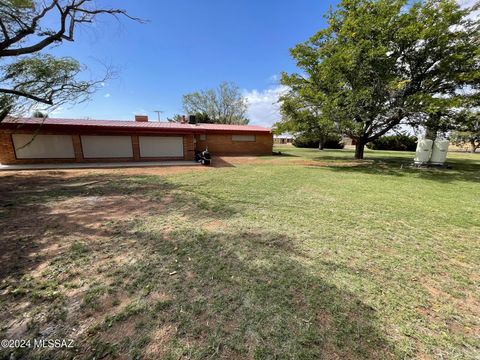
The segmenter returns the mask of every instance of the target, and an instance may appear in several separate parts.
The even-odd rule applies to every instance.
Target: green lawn
[[[21,358],[59,358],[244,359],[480,359],[480,154],[449,154],[450,169],[409,169],[413,153],[366,151],[366,161],[353,161],[352,151],[324,151],[279,147],[283,155],[258,158],[221,167],[161,175],[133,174],[123,170],[75,173],[61,172],[17,173],[0,177],[0,245],[4,250],[0,257],[4,269],[0,270],[0,338],[74,338],[76,348],[59,351],[19,349],[15,353]],[[9,359],[11,350],[0,352],[0,358]]]

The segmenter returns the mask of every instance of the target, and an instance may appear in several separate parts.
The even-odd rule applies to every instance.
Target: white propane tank
[[[428,162],[430,158],[432,150],[433,141],[429,139],[419,139],[417,143],[416,154],[414,161],[415,164],[424,164]]]
[[[435,140],[433,146],[432,154],[431,157],[430,162],[435,165],[443,165],[445,162],[447,155],[449,145],[449,141],[447,140]]]

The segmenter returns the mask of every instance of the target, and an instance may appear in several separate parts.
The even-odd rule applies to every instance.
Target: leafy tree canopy
[[[48,114],[42,112],[38,110],[36,110],[32,113],[32,117],[35,118],[48,118]]]
[[[480,113],[478,109],[474,110],[470,109],[471,110],[464,110],[458,115],[457,128],[452,132],[451,137],[452,142],[458,145],[470,145],[470,150],[473,154],[480,146]]]
[[[315,94],[310,92],[312,89],[304,89],[303,95],[307,95],[310,101],[306,102],[302,96],[294,91],[289,91],[282,94],[279,99],[282,105],[280,109],[282,117],[281,121],[277,122],[274,126],[276,133],[280,134],[286,132],[300,135],[304,138],[311,139],[318,144],[319,149],[323,149],[326,142],[329,138],[335,138],[339,134],[338,129],[338,125],[323,115],[321,108],[321,102],[315,102]]]
[[[402,124],[424,124],[446,114],[449,109],[460,106],[465,97],[478,95],[480,73],[478,20],[467,17],[473,9],[461,9],[454,0],[429,0],[411,3],[405,0],[343,0],[336,10],[327,14],[328,27],[320,31],[307,41],[296,46],[290,51],[301,72],[292,74],[282,74],[282,83],[290,88],[287,98],[293,98],[306,110],[315,114],[320,108],[322,117],[337,124],[342,132],[356,140],[357,145],[355,157],[362,159],[365,144],[376,139]],[[470,90],[469,95],[463,95],[458,91],[468,86]],[[284,111],[291,105],[287,102],[282,105]]]

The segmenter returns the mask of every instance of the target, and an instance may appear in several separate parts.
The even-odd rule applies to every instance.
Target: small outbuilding
[[[253,125],[236,125],[196,123],[150,122],[147,116],[136,116],[134,121],[68,119],[50,118],[8,118],[0,123],[0,164],[13,164],[85,162],[119,162],[181,160],[194,160],[195,151],[209,150],[212,155],[272,155],[273,137],[270,129]]]

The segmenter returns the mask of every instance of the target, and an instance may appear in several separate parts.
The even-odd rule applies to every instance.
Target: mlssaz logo
[[[37,348],[73,348],[74,346],[74,341],[71,339],[34,339],[34,347]]]

